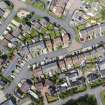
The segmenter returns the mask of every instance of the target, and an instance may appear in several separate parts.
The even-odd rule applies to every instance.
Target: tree
[[[100,12],[102,20],[105,20],[105,8],[104,6],[101,10],[101,12]]]

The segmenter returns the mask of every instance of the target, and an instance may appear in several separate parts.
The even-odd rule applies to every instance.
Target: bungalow
[[[62,48],[62,43],[63,45],[61,38],[62,37],[58,37],[53,40],[53,44],[54,50],[56,50],[60,48],[61,46]]]
[[[51,76],[57,73],[60,73],[60,71],[56,62],[48,64],[42,66],[43,73],[47,75]]]

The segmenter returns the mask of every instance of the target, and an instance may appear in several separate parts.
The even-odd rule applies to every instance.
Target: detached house
[[[64,14],[65,8],[68,2],[68,0],[52,0],[51,6],[50,9],[56,16],[60,17]]]

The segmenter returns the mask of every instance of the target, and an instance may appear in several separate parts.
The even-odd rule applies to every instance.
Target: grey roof
[[[44,41],[42,41],[44,40],[40,41],[36,43],[29,46],[29,48],[33,48],[34,47],[42,49],[46,48],[45,47]]]
[[[7,6],[5,2],[1,1],[0,2],[0,8],[4,10],[7,9]]]
[[[5,101],[3,104],[0,105],[14,105],[12,101],[10,100]]]
[[[100,32],[100,27],[101,29],[102,32],[105,31],[105,23],[101,23],[103,24],[100,24],[100,26],[98,24],[88,27],[85,29],[80,31],[81,35],[83,36],[87,36],[91,34],[93,34],[93,32],[96,34]]]
[[[43,73],[48,74],[50,72],[54,72],[58,70],[58,67],[56,62],[52,63],[42,66]]]
[[[4,10],[0,8],[0,16],[3,16],[5,12]]]

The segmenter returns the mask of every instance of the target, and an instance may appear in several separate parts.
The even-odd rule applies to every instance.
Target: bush
[[[66,103],[63,105],[97,105],[97,101],[94,95],[87,95],[83,96],[79,98],[76,100],[70,100]]]
[[[76,87],[66,91],[67,92],[63,92],[58,96],[62,99],[63,99],[67,97],[71,96],[78,93],[86,91],[87,87],[86,89],[86,86],[79,86],[81,87]]]
[[[105,80],[103,79],[98,79],[100,80],[96,80],[95,82],[89,84],[90,88],[94,88],[99,86],[105,83]]]

